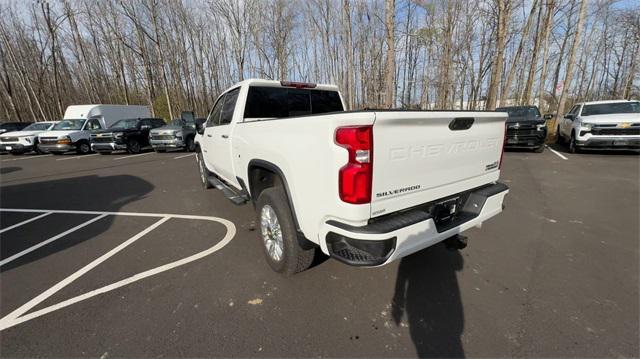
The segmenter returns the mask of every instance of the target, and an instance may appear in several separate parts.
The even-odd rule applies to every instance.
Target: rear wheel
[[[135,139],[130,139],[127,144],[127,151],[132,154],[136,154],[141,152],[141,147],[139,142]]]
[[[306,270],[311,264],[316,250],[312,249],[304,250],[298,242],[297,233],[290,208],[286,198],[286,195],[281,187],[273,187],[263,190],[260,194],[257,203],[257,218],[260,228],[260,237],[264,253],[269,266],[276,272],[286,275],[290,275]]]
[[[89,143],[82,141],[77,144],[77,150],[76,150],[78,154],[88,154],[91,150]]]
[[[194,139],[193,137],[189,137],[186,139],[185,150],[189,152],[194,152],[196,147],[195,144]]]
[[[560,130],[560,129],[559,125],[557,128],[556,135],[556,143],[558,144],[562,144],[563,140]]]

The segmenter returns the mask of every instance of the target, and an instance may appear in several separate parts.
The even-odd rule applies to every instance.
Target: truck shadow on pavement
[[[0,168],[0,174],[6,174],[22,170],[22,168],[20,167],[15,166],[11,167],[6,167]]]
[[[127,175],[103,176],[92,175],[0,187],[1,207],[23,209],[99,211],[104,212],[118,212],[123,206],[143,198],[155,188],[152,184],[138,177]],[[0,250],[2,260],[90,219],[97,217],[97,215],[53,214],[29,224],[28,234],[19,233],[25,228],[17,227],[3,234]],[[107,216],[14,260],[7,263],[0,268],[0,273],[43,258],[66,249],[93,238],[108,230],[114,221],[114,216]],[[55,229],[50,228],[55,220],[64,222]]]
[[[392,302],[392,316],[396,325],[400,325],[404,314],[408,323],[411,337],[419,357],[464,357],[464,352],[461,337],[464,326],[464,315],[456,273],[463,268],[463,258],[458,250],[447,250],[445,244],[441,243],[401,259],[398,271],[395,292]]]

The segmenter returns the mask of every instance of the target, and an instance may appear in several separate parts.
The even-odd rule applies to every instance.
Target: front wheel
[[[257,211],[257,218],[260,228],[260,237],[264,254],[269,265],[274,271],[288,276],[305,270],[311,265],[314,256],[315,250],[311,249],[306,250],[301,247],[298,241],[296,229],[286,195],[282,188],[278,187],[264,189],[260,194],[256,205]]]
[[[128,141],[127,146],[127,151],[132,154],[137,154],[141,152],[141,148],[140,144],[137,140],[133,139],[132,139]]]
[[[91,151],[91,147],[90,147],[89,143],[84,142],[80,142],[77,146],[77,153],[82,155],[87,154]]]
[[[575,133],[572,133],[569,143],[569,152],[572,153],[576,153],[579,151],[576,145]]]

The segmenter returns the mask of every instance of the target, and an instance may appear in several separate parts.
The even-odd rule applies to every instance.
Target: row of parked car
[[[15,154],[30,152],[61,154],[72,151],[83,154],[93,151],[104,155],[121,149],[135,154],[151,146],[157,153],[172,149],[195,150],[196,123],[202,123],[206,119],[195,119],[192,112],[183,112],[181,119],[176,119],[167,124],[161,118],[152,118],[148,108],[144,106],[100,105],[79,105],[67,107],[63,120],[32,123],[12,122],[0,124],[0,151]],[[640,101],[613,100],[580,103],[573,106],[570,110],[556,125],[556,143],[565,144],[572,153],[588,148],[640,149]],[[552,118],[551,113],[543,116],[537,106],[498,107],[495,111],[508,113],[505,147],[531,149],[539,153],[544,151],[548,131],[547,120]]]
[[[595,101],[575,104],[565,116],[556,122],[556,143],[567,145],[569,152],[574,153],[586,149],[623,149],[640,150],[640,101],[620,100],[611,100],[607,101]],[[497,107],[496,111],[508,113],[505,148],[527,148],[532,149],[536,152],[543,152],[548,127],[546,121],[552,118],[550,114],[542,116],[539,110],[536,106]]]
[[[82,154],[93,152],[108,154],[114,151],[124,150],[133,154],[138,153],[147,148],[151,147],[158,152],[177,149],[191,151],[195,149],[194,141],[196,121],[204,121],[204,119],[195,119],[192,112],[183,112],[182,117],[167,124],[163,119],[152,117],[147,106],[101,105],[76,105],[67,107],[63,120],[32,123],[22,123],[0,133],[0,151],[18,155],[28,152],[62,154],[73,151]]]

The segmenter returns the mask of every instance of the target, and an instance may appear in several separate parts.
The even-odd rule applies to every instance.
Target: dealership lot
[[[638,281],[640,156],[632,152],[569,154],[559,147],[555,153],[506,152],[502,178],[510,187],[505,212],[479,228],[467,232],[469,248],[453,253],[438,245],[384,267],[371,269],[353,268],[318,256],[315,267],[288,279],[271,272],[262,255],[254,225],[254,213],[251,205],[235,206],[216,191],[201,188],[193,155],[184,152],[75,156],[0,156],[1,187],[0,192],[0,351],[4,357],[45,356],[359,356],[636,356],[638,352]]]

